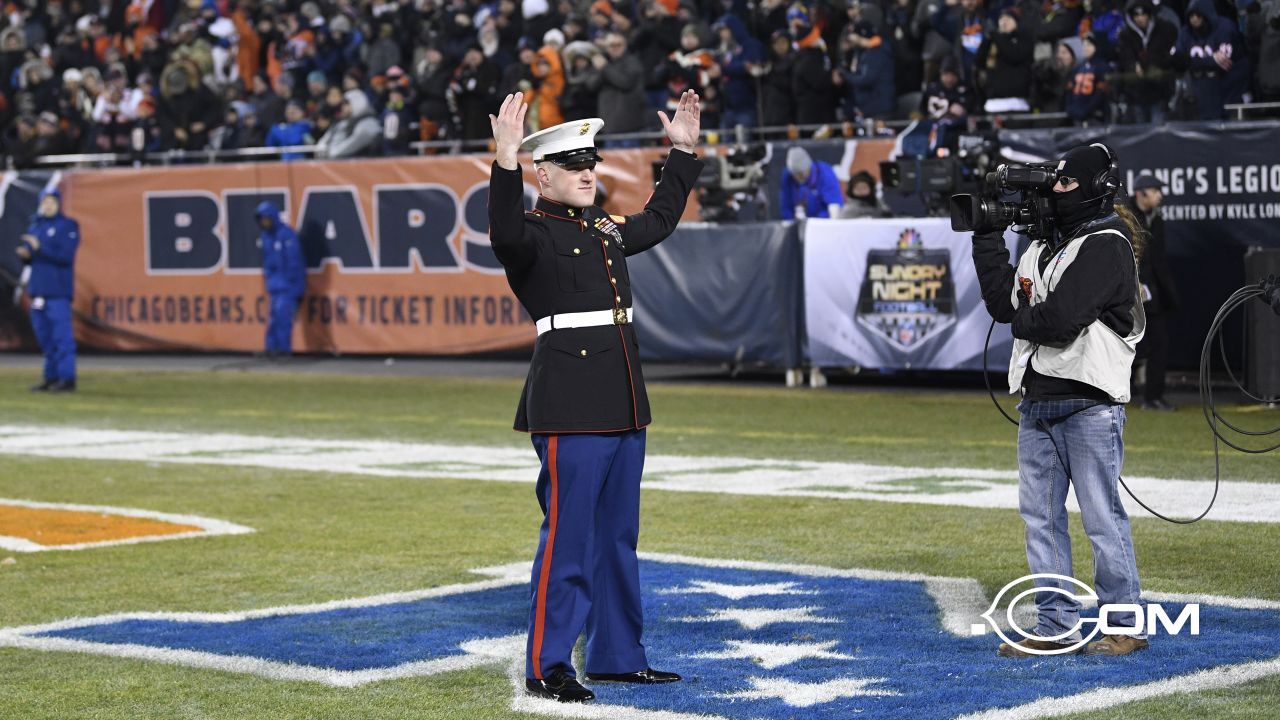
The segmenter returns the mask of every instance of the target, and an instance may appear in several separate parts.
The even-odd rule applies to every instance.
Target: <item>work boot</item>
[[[76,389],[76,380],[59,380],[49,385],[48,392],[53,393],[63,393],[74,392]]]
[[[1082,651],[1079,647],[1063,653],[1063,648],[1077,643],[1074,642],[1064,643],[1033,638],[1026,638],[1019,641],[1020,645],[1037,650],[1055,650],[1058,655],[1078,654]],[[1008,643],[1001,643],[996,654],[1001,657],[1038,657],[1037,653],[1031,653]]]
[[[1102,639],[1089,643],[1084,649],[1083,654],[1087,656],[1123,656],[1146,648],[1150,645],[1147,639],[1126,635],[1104,635]]]
[[[54,383],[54,381],[49,380],[46,380],[30,387],[30,392],[44,392],[49,390]]]

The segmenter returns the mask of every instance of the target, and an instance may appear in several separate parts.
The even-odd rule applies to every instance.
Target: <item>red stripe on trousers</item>
[[[550,477],[550,495],[548,517],[549,528],[540,571],[537,603],[532,651],[532,661],[534,677],[539,680],[543,679],[541,664],[541,652],[546,614],[546,598],[558,516],[558,479],[557,460],[558,436],[552,435],[549,439],[547,453],[547,461]]]

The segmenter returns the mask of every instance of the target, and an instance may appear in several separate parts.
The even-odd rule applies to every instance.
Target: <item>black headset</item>
[[[1108,162],[1107,168],[1096,175],[1092,182],[1092,191],[1096,198],[1106,197],[1113,198],[1121,188],[1121,181],[1117,157],[1107,145],[1100,142],[1089,145],[1101,149],[1106,155]]]

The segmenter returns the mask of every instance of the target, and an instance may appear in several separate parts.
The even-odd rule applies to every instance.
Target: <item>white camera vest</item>
[[[1008,376],[1010,394],[1018,393],[1022,386],[1022,380],[1029,362],[1034,361],[1036,371],[1042,375],[1080,381],[1101,389],[1115,402],[1126,403],[1130,400],[1130,375],[1137,345],[1144,335],[1146,319],[1141,300],[1136,259],[1134,263],[1135,291],[1131,315],[1134,323],[1128,335],[1121,336],[1097,318],[1068,344],[1061,347],[1037,344],[1028,340],[1015,338]],[[1064,272],[1076,258],[1085,240],[1095,235],[1110,233],[1121,236],[1132,251],[1132,245],[1122,232],[1112,229],[1104,229],[1072,239],[1045,268],[1042,274],[1039,269],[1040,258],[1048,249],[1047,243],[1037,242],[1026,251],[1018,263],[1011,299],[1014,307],[1018,306],[1018,277],[1032,278],[1031,306],[1043,302],[1054,290]]]

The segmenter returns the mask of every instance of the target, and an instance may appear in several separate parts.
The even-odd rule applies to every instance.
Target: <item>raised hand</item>
[[[686,90],[679,99],[676,111],[670,120],[664,112],[658,111],[659,117],[673,147],[682,151],[692,153],[699,139],[700,133],[700,103],[698,95],[692,90]]]
[[[524,135],[524,120],[528,106],[524,102],[522,93],[518,92],[509,95],[504,99],[497,116],[489,115],[496,148],[496,160],[499,166],[509,170],[518,169],[517,154]]]

